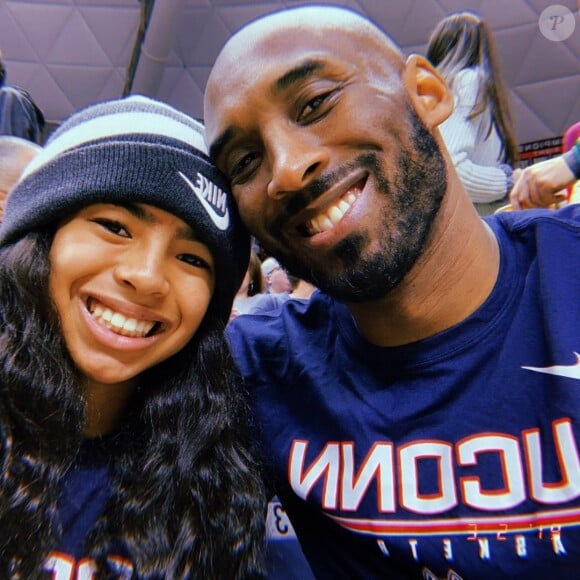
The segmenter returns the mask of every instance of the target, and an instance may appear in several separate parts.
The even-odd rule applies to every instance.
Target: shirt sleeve
[[[575,145],[571,148],[568,152],[564,153],[563,158],[576,178],[580,180],[580,136],[576,141]]]
[[[455,108],[452,114],[440,127],[441,133],[460,178],[471,200],[477,203],[487,203],[499,200],[505,197],[508,192],[508,177],[505,171],[501,168],[499,159],[489,158],[490,165],[484,165],[473,162],[473,155],[487,135],[491,118],[488,109],[473,119],[468,118],[474,106],[478,90],[478,83],[477,72],[466,70],[458,74],[453,88],[455,103]]]

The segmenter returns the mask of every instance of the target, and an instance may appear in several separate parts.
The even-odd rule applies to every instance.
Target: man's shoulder
[[[486,216],[485,221],[494,229],[500,227],[507,231],[515,234],[538,230],[545,228],[553,228],[567,230],[573,233],[578,233],[580,230],[580,204],[571,204],[558,210],[546,209],[535,209],[501,213],[493,216]]]
[[[241,315],[232,320],[228,326],[228,335],[242,335],[246,337],[252,337],[253,341],[268,342],[279,336],[287,337],[298,334],[307,329],[311,330],[318,325],[326,326],[331,316],[334,304],[334,300],[329,296],[317,290],[310,300],[294,300],[286,298],[276,303],[276,307],[269,310]]]

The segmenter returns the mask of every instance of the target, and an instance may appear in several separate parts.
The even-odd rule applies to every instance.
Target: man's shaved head
[[[206,88],[206,102],[216,90],[223,98],[223,83],[247,56],[259,53],[267,52],[273,57],[278,50],[282,54],[288,54],[295,44],[299,47],[309,38],[329,50],[337,49],[346,43],[351,44],[362,54],[366,54],[368,62],[373,62],[376,66],[394,68],[399,76],[404,68],[404,58],[398,47],[386,34],[367,18],[349,9],[322,5],[313,5],[283,10],[267,15],[244,26],[229,39],[219,55],[209,76]],[[333,32],[339,34],[327,34]]]

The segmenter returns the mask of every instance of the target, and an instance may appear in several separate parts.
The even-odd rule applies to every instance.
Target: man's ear
[[[452,113],[454,105],[453,96],[446,82],[433,65],[425,58],[419,55],[410,55],[407,59],[403,76],[403,81],[408,93],[417,113],[427,127],[431,129],[444,121]]]

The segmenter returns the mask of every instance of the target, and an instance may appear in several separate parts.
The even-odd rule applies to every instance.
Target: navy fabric
[[[110,495],[110,487],[109,456],[101,440],[96,439],[86,441],[82,448],[76,463],[69,473],[64,483],[59,502],[59,516],[62,532],[60,551],[78,559],[85,556],[83,549],[85,540],[88,533],[92,528],[101,514]]]
[[[2,86],[0,89],[0,135],[9,135],[21,138],[40,144],[42,140],[42,132],[45,122],[44,117],[42,112],[34,102],[29,93],[17,87],[9,86]]]
[[[51,572],[54,580],[78,580],[91,577],[94,570],[94,563],[88,559],[85,547],[87,538],[98,519],[102,515],[111,492],[111,467],[114,457],[111,437],[90,439],[84,442],[74,463],[64,481],[58,503],[58,513],[60,533],[59,544],[46,562],[45,569]],[[133,565],[124,546],[114,545],[110,548],[109,565],[116,578],[123,579],[133,578]]]
[[[580,207],[570,206],[559,211],[537,210],[504,213],[487,219],[500,244],[500,273],[493,292],[479,309],[460,324],[420,342],[394,348],[382,348],[369,344],[360,334],[346,306],[317,291],[308,303],[289,301],[279,310],[267,315],[237,317],[227,328],[233,352],[253,395],[253,406],[260,428],[257,432],[280,497],[317,578],[577,578],[580,567],[580,353]]]

